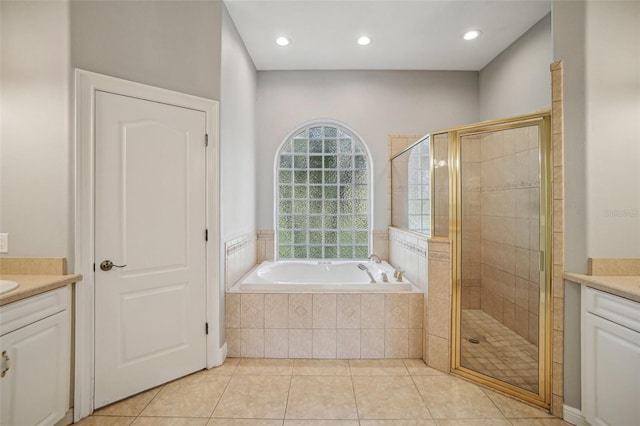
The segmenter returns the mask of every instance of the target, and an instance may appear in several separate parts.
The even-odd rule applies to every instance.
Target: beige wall
[[[403,71],[258,71],[257,113],[257,154],[260,160],[257,164],[258,194],[258,229],[271,229],[274,225],[274,192],[273,183],[274,159],[277,150],[289,133],[304,122],[319,119],[333,119],[344,123],[360,135],[370,151],[373,164],[373,188],[386,188],[388,176],[388,135],[400,132],[423,135],[435,129],[448,128],[477,121],[478,88],[477,90],[477,72]],[[384,190],[375,192],[373,203],[373,229],[386,229],[390,222],[388,193]]]
[[[67,258],[72,272],[74,253],[74,220],[73,71],[75,67],[213,99],[220,99],[220,51],[221,1],[190,2],[176,1],[115,2],[109,1],[1,1],[0,5],[2,58],[0,82],[2,89],[0,162],[1,176],[0,232],[9,232],[10,256],[58,256]]]
[[[640,126],[638,122],[640,115],[640,1],[588,1],[585,14],[586,29],[585,33],[586,85],[587,204],[588,256],[594,258],[606,257],[635,258],[640,257],[640,166]]]
[[[640,248],[640,191],[637,165],[640,160],[638,140],[640,129],[637,118],[640,110],[640,52],[637,47],[640,42],[640,6],[638,2],[616,1],[577,1],[569,2],[555,0],[553,4],[553,27],[554,61],[563,61],[564,81],[563,107],[564,121],[564,165],[565,239],[564,250],[566,271],[587,273],[587,257],[638,257]],[[577,285],[565,282],[564,365],[564,395],[566,405],[581,408],[580,379],[580,293]]]
[[[223,6],[222,15],[220,73],[220,228],[220,242],[226,244],[221,252],[221,261],[225,266],[225,273],[222,282],[236,279],[254,265],[256,260],[256,244],[255,240],[256,226],[256,163],[255,102],[257,79],[256,69],[236,28],[225,6]],[[229,258],[224,256],[228,251],[227,244],[232,240],[244,240],[247,234],[253,237],[252,243],[243,245],[241,250]],[[224,337],[224,307],[221,311],[220,332]],[[224,300],[225,285],[220,285],[220,300]]]
[[[479,73],[479,100],[480,120],[498,119],[535,112],[551,106],[549,65],[553,62],[551,22],[551,14],[548,14],[483,68]]]
[[[1,90],[0,141],[0,232],[9,233],[9,256],[28,257],[65,257],[72,261],[73,253],[73,166],[71,138],[70,62],[69,3],[64,1],[50,2],[2,1],[0,5],[1,24],[0,43],[1,62],[0,83]]]
[[[71,1],[71,31],[72,63],[74,67],[181,92],[216,100],[220,100],[220,83],[222,2],[214,0],[202,1]]]

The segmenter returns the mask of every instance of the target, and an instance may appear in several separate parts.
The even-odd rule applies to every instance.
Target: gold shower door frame
[[[449,232],[449,237],[452,242],[452,302],[451,373],[484,385],[541,407],[548,409],[551,401],[551,296],[552,258],[551,254],[552,242],[551,206],[552,180],[550,158],[550,112],[545,112],[480,123],[449,130]],[[539,372],[538,393],[532,392],[465,367],[461,365],[461,296],[462,252],[461,254],[462,228],[461,222],[462,214],[461,142],[463,137],[498,131],[538,125],[539,145],[540,195],[540,242],[541,260],[540,265],[544,265],[544,270],[540,271],[538,368]]]

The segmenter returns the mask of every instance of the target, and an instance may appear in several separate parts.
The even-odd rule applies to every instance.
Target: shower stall
[[[452,241],[452,306],[451,373],[476,381],[540,406],[549,408],[551,388],[550,293],[551,262],[550,231],[550,118],[548,112],[483,123],[432,134],[432,194],[433,238],[446,238]]]

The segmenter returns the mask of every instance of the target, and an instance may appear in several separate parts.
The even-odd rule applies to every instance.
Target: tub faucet
[[[381,259],[377,255],[372,253],[373,254],[370,254],[368,258],[370,261],[374,260],[376,264],[377,263],[381,263]]]

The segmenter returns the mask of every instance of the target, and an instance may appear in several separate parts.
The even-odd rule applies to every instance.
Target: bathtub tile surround
[[[313,321],[312,321],[314,329],[335,329],[337,323],[336,294],[314,294],[313,297]]]
[[[337,351],[336,355],[338,359],[357,359],[361,357],[361,333],[359,329],[337,329],[336,343]]]
[[[428,367],[421,360],[301,360],[227,359],[221,367],[199,372],[96,411],[93,416],[79,422],[80,426],[103,424],[156,424],[288,426],[299,425],[314,425],[368,426],[388,424],[434,425],[438,424],[485,425],[569,425],[542,410],[522,403],[456,377],[445,375]]]
[[[373,252],[383,261],[389,261],[389,231],[385,229],[386,230],[373,230]]]
[[[384,294],[360,294],[361,306],[361,328],[368,329],[368,328],[379,329],[384,328]]]
[[[252,329],[264,328],[264,302],[265,294],[241,294],[241,302],[240,304],[241,308],[240,327],[243,328],[254,328]]]
[[[312,358],[312,329],[288,329],[289,339],[288,341],[289,345],[289,358]],[[235,355],[230,353],[229,356],[233,356]]]
[[[312,328],[313,321],[312,312],[312,294],[289,294],[289,307],[288,328],[303,328],[308,329]]]
[[[429,289],[428,280],[428,262],[427,258],[428,250],[428,240],[427,236],[403,230],[398,228],[389,227],[389,253],[390,263],[399,269],[404,270],[405,276],[409,279],[424,293],[421,301],[415,301],[420,305],[410,306],[409,317],[410,329],[423,329],[419,337],[410,330],[408,350],[411,358],[419,352],[423,354],[424,360],[428,362],[429,353],[428,314],[427,310]]]
[[[273,260],[275,259],[274,252],[274,230],[259,230],[257,233],[257,264],[261,263],[264,261]]]
[[[359,329],[361,321],[361,295],[353,294],[342,294],[337,297],[337,329]]]
[[[361,359],[376,359],[385,357],[385,329],[363,329],[361,331]]]
[[[312,354],[312,358],[317,359],[337,359],[337,329],[313,329]]]
[[[240,352],[241,356],[251,358],[263,358],[265,353],[264,348],[264,329],[256,329],[240,328]]]
[[[390,264],[396,268],[404,271],[404,275],[422,291],[427,291],[427,278],[428,274],[427,267],[427,236],[403,230],[398,228],[389,227],[389,252]]]
[[[409,294],[386,294],[384,303],[385,309],[385,328],[408,328],[409,310]]]
[[[225,289],[228,289],[252,268],[256,265],[257,238],[256,234],[248,234],[243,236],[230,240],[225,243]]]
[[[288,336],[288,329],[265,329],[265,335],[264,346],[265,344],[264,355],[265,358],[287,358],[289,353]]]
[[[264,320],[265,328],[280,329],[284,329],[288,328],[288,314],[289,298],[287,294],[265,294],[265,318]],[[237,296],[234,294],[228,294],[228,296]]]
[[[315,294],[295,293],[288,294],[236,293],[227,293],[226,306],[228,353],[230,357],[275,358],[357,359],[362,358],[422,358],[423,353],[422,342],[424,302],[422,292],[409,293],[378,293],[374,294],[334,293]]]
[[[240,328],[241,306],[241,294],[226,294],[225,307],[225,323],[227,328],[238,329]]]

